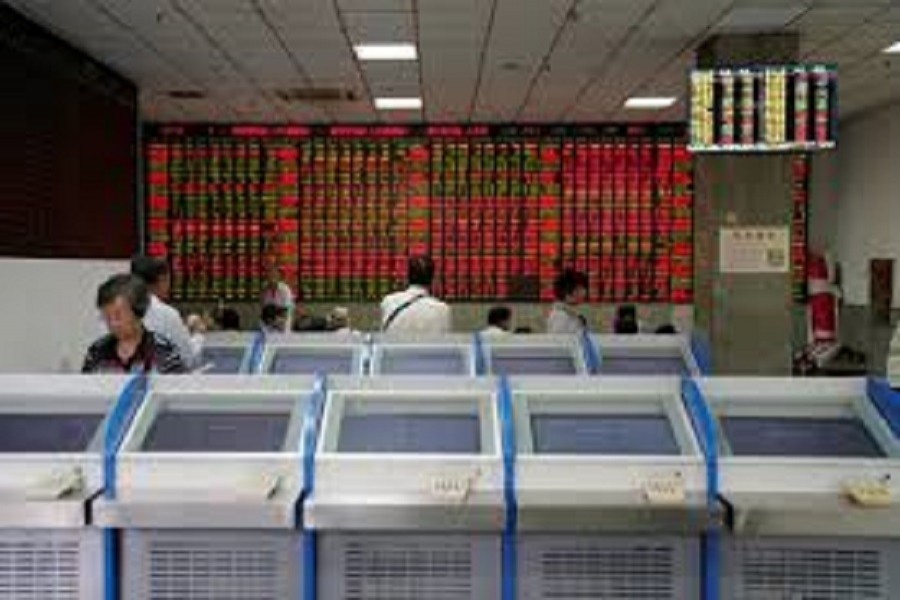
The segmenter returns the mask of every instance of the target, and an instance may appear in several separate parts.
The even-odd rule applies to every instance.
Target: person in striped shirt
[[[99,287],[97,295],[97,305],[110,332],[93,343],[88,349],[82,368],[82,373],[121,373],[138,372],[183,373],[187,371],[179,352],[171,341],[144,327],[142,320],[148,310],[150,299],[148,288],[139,278],[128,274],[112,276]]]

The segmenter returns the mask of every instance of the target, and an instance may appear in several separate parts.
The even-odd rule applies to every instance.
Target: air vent
[[[206,94],[202,91],[198,90],[173,90],[166,93],[171,98],[181,100],[197,100],[206,98]]]
[[[834,540],[832,548],[819,545],[779,545],[775,543],[747,543],[738,545],[734,562],[738,568],[735,591],[732,597],[742,600],[770,600],[774,599],[799,600],[885,600],[897,597],[884,590],[885,560],[880,548],[874,547],[868,549],[851,545],[844,541]]]
[[[125,597],[131,600],[282,600],[293,597],[296,592],[295,583],[300,577],[292,567],[297,555],[298,538],[290,534],[275,534],[252,532],[148,531],[128,532],[125,537],[126,572],[127,576]]]
[[[321,600],[481,600],[499,596],[499,544],[485,536],[422,536],[400,535],[393,536],[333,535],[324,537],[320,563],[326,570],[319,576],[323,586]]]
[[[356,94],[350,90],[344,90],[337,88],[289,88],[285,89],[274,90],[275,95],[280,99],[286,102],[352,102],[358,99]]]
[[[0,598],[7,600],[81,600],[81,562],[79,542],[73,537],[65,539],[55,536],[32,532],[28,535],[12,537],[4,533],[0,538]]]
[[[620,600],[685,600],[699,596],[699,569],[694,556],[696,547],[686,540],[670,538],[626,538],[574,536],[570,537],[529,536],[524,538],[520,551],[519,573],[525,577],[521,585],[522,600],[582,600],[606,598]]]

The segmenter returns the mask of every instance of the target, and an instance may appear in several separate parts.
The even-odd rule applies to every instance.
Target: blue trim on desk
[[[587,329],[583,329],[581,335],[581,344],[585,363],[589,374],[595,375],[599,375],[601,371],[602,361],[599,345],[591,335]]]
[[[261,330],[256,331],[252,340],[250,348],[246,373],[254,374],[260,372],[261,363],[264,353],[266,338],[265,333]]]
[[[516,447],[515,430],[511,391],[508,378],[504,376],[499,380],[497,400],[502,442],[505,521],[502,537],[501,550],[502,567],[501,594],[502,600],[515,600],[517,593],[517,548],[518,504],[516,490]]]
[[[719,491],[718,448],[718,439],[716,423],[703,396],[701,391],[693,379],[683,379],[681,387],[682,400],[687,410],[704,456],[706,467],[707,506],[711,517],[718,507]],[[701,596],[703,600],[717,600],[719,595],[720,571],[719,530],[711,525],[701,536]]]
[[[481,376],[486,374],[486,360],[484,352],[484,343],[480,332],[475,332],[473,335],[472,349],[474,362],[475,376]]]
[[[696,365],[699,370],[699,375],[705,376],[712,374],[712,365],[710,348],[707,342],[695,331],[690,338],[690,351]]]
[[[885,379],[877,378],[869,378],[867,381],[867,393],[871,401],[876,407],[891,429],[896,437],[900,438],[900,391],[893,390],[890,385]]]
[[[303,507],[315,488],[315,460],[319,429],[327,394],[327,378],[319,372],[316,377],[304,411],[303,426],[299,442],[302,470],[302,487],[297,509],[298,521],[302,525],[301,546],[302,579],[300,589],[300,600],[315,600],[317,596],[317,545],[316,532],[306,526],[303,516]]]
[[[103,470],[104,486],[103,497],[110,500],[115,499],[117,487],[117,455],[129,427],[146,395],[148,379],[146,374],[137,374],[128,379],[111,411],[105,424],[103,442]],[[103,531],[103,559],[104,569],[103,596],[104,600],[118,600],[120,595],[119,584],[119,538],[116,530],[106,527]]]

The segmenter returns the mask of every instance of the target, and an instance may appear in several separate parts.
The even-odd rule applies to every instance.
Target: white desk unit
[[[388,376],[405,375],[476,376],[476,362],[473,335],[422,336],[418,337],[379,335],[373,339],[370,368],[370,374]]]
[[[118,477],[115,500],[99,499],[95,511],[99,525],[122,529],[122,597],[132,600],[167,598],[194,600],[225,597],[254,598],[295,598],[300,577],[298,556],[300,541],[296,516],[303,474],[300,440],[314,382],[308,377],[249,377],[223,375],[218,377],[161,377],[153,380],[144,403],[125,437],[118,458]]]
[[[0,376],[0,598],[95,600],[103,594],[102,538],[100,530],[88,527],[89,503],[103,488],[103,441],[106,417],[125,385],[126,378],[117,376],[47,375],[15,376]]]
[[[693,600],[699,597],[700,573],[699,536],[708,521],[705,463],[680,395],[680,381],[676,378],[519,378],[510,382],[518,452],[516,463],[519,516],[519,586],[521,600],[550,600],[560,598],[656,598]]]
[[[245,333],[217,332],[206,335],[198,364],[198,372],[206,374],[226,374],[249,373],[251,369],[252,351],[255,338],[255,334]]]
[[[311,375],[317,373],[332,375],[344,375],[363,374],[367,357],[367,347],[364,336],[360,334],[318,333],[314,334],[297,334],[271,335],[267,336],[259,372],[269,374],[294,375]]]
[[[593,335],[592,339],[599,350],[600,358],[600,373],[606,375],[623,375],[640,376],[644,375],[701,376],[700,368],[693,354],[689,337],[682,335]]]
[[[584,355],[584,350],[581,336],[527,334],[483,339],[483,345],[487,373],[506,376],[535,375],[542,376],[565,375],[572,376],[586,374],[588,370]]]
[[[306,504],[306,524],[319,532],[319,600],[345,600],[349,598],[389,598],[393,600],[419,600],[443,598],[478,600],[500,598],[500,538],[504,523],[503,470],[493,382],[457,377],[446,378],[382,377],[359,380],[330,380],[328,400],[317,451],[315,492]]]
[[[699,385],[718,422],[720,442],[720,494],[733,509],[733,534],[723,542],[722,599],[729,600],[784,598],[813,598],[823,600],[869,599],[890,600],[900,597],[900,446],[880,412],[867,397],[864,379],[773,379],[703,379]]]

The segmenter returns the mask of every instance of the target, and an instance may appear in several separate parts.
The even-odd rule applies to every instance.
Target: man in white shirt
[[[277,262],[274,260],[267,265],[267,277],[265,286],[262,292],[262,307],[269,305],[274,305],[284,308],[287,312],[287,318],[284,322],[284,332],[290,332],[292,328],[296,309],[296,305],[293,292],[288,284],[282,280],[281,273]]]
[[[493,338],[504,337],[510,334],[512,330],[512,312],[510,308],[503,306],[492,307],[489,312],[488,317],[488,326],[480,332],[483,338]]]
[[[163,258],[144,256],[135,256],[131,262],[131,273],[146,284],[150,292],[150,303],[143,320],[144,326],[149,330],[163,337],[172,343],[177,349],[183,364],[189,371],[196,367],[198,360],[190,334],[180,314],[176,309],[165,302],[170,293],[170,273],[167,261]]]
[[[586,274],[570,269],[566,269],[558,275],[554,283],[554,293],[556,300],[548,316],[547,329],[548,334],[580,334],[587,328],[586,319],[578,312],[577,307],[586,300],[588,283]]]
[[[428,256],[414,256],[408,260],[408,289],[386,296],[381,303],[381,328],[383,332],[418,334],[438,334],[451,332],[452,327],[451,307],[430,295],[430,288],[434,279],[435,267],[433,260]]]

